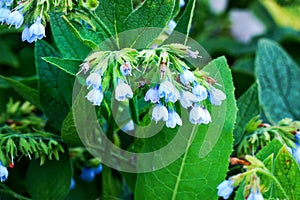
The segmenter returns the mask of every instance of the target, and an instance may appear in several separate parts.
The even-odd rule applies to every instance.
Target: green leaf
[[[62,154],[59,161],[54,160],[48,161],[46,165],[40,166],[38,160],[34,160],[30,162],[26,176],[26,185],[29,193],[33,199],[54,200],[61,200],[65,199],[69,191],[70,184],[72,173],[70,162],[68,154]]]
[[[183,13],[179,19],[173,33],[170,36],[166,42],[167,43],[181,43],[186,44],[188,39],[189,34],[192,23],[193,16],[196,3],[196,0],[189,0],[189,1]],[[186,35],[186,36],[184,39],[184,41],[178,41],[181,37],[178,36],[178,32],[177,34],[176,31],[180,32]]]
[[[91,51],[91,49],[81,42],[71,31],[67,23],[62,19],[60,14],[56,13],[51,13],[50,16],[50,21],[51,29],[55,43],[57,47],[61,53],[64,58],[70,58],[81,59],[83,60]]]
[[[175,6],[175,0],[145,0],[143,4],[135,10],[128,16],[124,22],[125,26],[124,30],[135,30],[123,35],[122,34],[123,38],[120,38],[120,42],[122,42],[120,46],[123,47],[143,48],[149,46],[161,33],[170,20]],[[156,26],[156,29],[152,28]]]
[[[37,68],[37,72],[39,77],[39,89],[40,99],[42,106],[44,112],[48,118],[51,124],[58,130],[60,130],[63,121],[67,115],[71,106],[72,102],[72,94],[74,79],[74,77],[44,61],[41,57],[54,56],[58,56],[55,49],[53,49],[50,45],[43,41],[39,41],[35,43],[35,60]]]
[[[97,48],[100,44],[105,38],[105,34],[102,34],[91,29],[84,27],[81,25],[75,22],[70,22],[65,16],[64,18],[68,24],[71,30],[77,38],[81,40],[81,42],[93,49]]]
[[[179,149],[184,147],[185,150],[179,159],[167,166],[157,171],[137,175],[137,182],[135,188],[135,199],[173,199],[171,200],[180,199],[190,200],[199,199],[217,199],[217,187],[225,178],[229,161],[229,157],[232,151],[232,145],[233,141],[232,134],[237,111],[236,104],[234,97],[234,88],[230,71],[225,58],[221,57],[210,63],[204,70],[209,72],[212,77],[217,79],[223,86],[227,97],[221,106],[215,106],[211,107],[212,119],[212,123],[208,125],[192,126],[188,120],[188,116],[181,114],[184,123],[180,129],[171,129],[165,128],[153,137],[146,140],[143,150],[149,152],[164,146],[172,140],[175,135],[181,137],[181,143],[177,144],[175,148],[166,154],[160,155],[162,160],[167,159],[173,154],[180,153]],[[147,165],[147,162],[143,160]]]
[[[288,196],[290,200],[296,200],[300,199],[300,190],[299,192],[300,184],[300,172],[299,165],[296,161],[288,151],[286,147],[287,146],[283,146],[281,150],[279,152],[275,160],[274,173],[274,174],[284,189]],[[278,198],[280,199],[284,199],[285,197],[278,191]]]
[[[74,121],[72,110],[71,110],[65,119],[62,126],[61,132],[63,141],[69,145],[70,146],[82,146],[82,143],[80,138],[78,135]]]
[[[259,160],[263,161],[268,158],[271,154],[274,154],[274,157],[276,157],[280,149],[282,148],[283,144],[279,141],[277,139],[273,139],[270,143],[261,150],[256,154],[256,158],[260,159]]]
[[[237,104],[238,110],[236,124],[234,132],[234,144],[237,145],[241,140],[245,131],[245,127],[249,122],[252,118],[260,114],[260,110],[259,107],[257,86],[258,85],[254,84],[238,99]]]
[[[284,118],[300,119],[300,105],[298,100],[300,99],[300,85],[298,81],[300,75],[300,71],[299,67],[293,60],[286,52],[286,51],[275,42],[265,39],[259,41],[256,60],[255,64],[256,66],[256,75],[258,79],[258,83],[259,99],[267,118],[272,122],[275,123],[279,121]]]
[[[107,27],[113,35],[117,38],[118,38],[118,33],[125,31],[125,26],[124,22],[129,15],[133,10],[132,1],[130,0],[113,0],[109,1],[99,1],[99,4],[97,9],[96,12],[99,18]]]
[[[19,82],[19,81],[6,77],[0,75],[0,78],[7,82],[11,87],[25,99],[29,101],[34,104],[37,108],[41,109],[41,105],[38,92],[37,90],[31,88],[24,84]]]
[[[83,60],[67,59],[55,57],[43,57],[42,59],[51,64],[57,67],[67,73],[73,76],[76,76],[76,74],[79,70],[79,65],[82,64]]]

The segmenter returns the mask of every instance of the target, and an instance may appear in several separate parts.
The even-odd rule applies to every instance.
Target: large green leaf
[[[73,33],[67,23],[67,22],[62,19],[60,14],[56,13],[51,13],[50,18],[50,23],[53,36],[56,45],[59,50],[64,58],[85,59],[86,56],[90,53],[91,49],[79,40]]]
[[[45,165],[41,166],[40,165],[38,160],[32,160],[29,166],[26,177],[26,185],[29,193],[33,199],[40,200],[40,199],[47,200],[63,200],[67,195],[69,191],[71,178],[72,176],[72,172],[68,153],[60,156],[60,161],[52,160],[47,161]]]
[[[231,74],[225,58],[221,57],[210,63],[204,70],[209,72],[211,76],[220,81],[224,88],[227,97],[221,106],[211,107],[212,118],[212,122],[208,127],[207,125],[193,126],[188,121],[186,116],[182,116],[184,123],[180,129],[164,129],[153,137],[146,140],[143,150],[148,151],[152,151],[165,145],[171,141],[176,133],[182,136],[182,141],[173,151],[163,155],[158,155],[162,160],[167,159],[172,154],[179,153],[177,149],[183,146],[185,150],[179,159],[167,166],[157,171],[146,173],[138,174],[135,190],[135,198],[140,200],[147,199],[183,199],[187,200],[202,199],[217,199],[217,187],[220,182],[225,179],[233,142],[232,134],[237,110],[234,95],[234,89]]]
[[[256,75],[258,79],[259,99],[267,118],[272,122],[277,122],[286,117],[296,119],[300,119],[300,106],[299,102],[300,96],[300,85],[298,80],[300,76],[300,71],[299,67],[294,61],[287,53],[287,52],[275,42],[267,39],[263,39],[259,41],[256,59]]]
[[[296,200],[300,199],[300,190],[299,192],[300,184],[300,172],[299,165],[287,149],[285,145],[279,152],[275,160],[274,173],[274,174],[286,192],[289,198],[287,199],[292,200]],[[279,199],[285,199],[285,197],[278,190],[278,194],[277,194]]]
[[[82,143],[80,137],[79,137],[77,132],[76,127],[74,120],[72,111],[71,110],[65,119],[62,126],[61,133],[63,141],[69,145],[70,146],[82,146]]]
[[[125,27],[124,31],[127,30],[132,30],[126,34],[123,34],[120,40],[120,46],[123,47],[128,47],[128,46],[136,48],[142,48],[146,47],[154,41],[163,30],[163,29],[168,23],[172,16],[173,11],[175,6],[175,0],[145,0],[143,4],[135,10],[128,16],[124,22]]]
[[[258,95],[257,86],[258,85],[254,84],[238,99],[237,104],[238,110],[236,124],[234,132],[234,143],[235,145],[239,143],[243,136],[244,130],[245,132],[245,127],[249,122],[252,118],[260,114],[260,107],[259,109]]]
[[[54,56],[58,56],[57,51],[44,41],[38,41],[35,45],[35,60],[37,68],[37,73],[39,77],[39,91],[41,104],[44,112],[48,118],[51,124],[59,131],[63,121],[68,113],[71,106],[72,100],[72,92],[74,80],[74,76],[68,74],[54,66],[44,61],[41,57]]]
[[[41,106],[38,91],[29,87],[26,85],[18,81],[11,78],[5,77],[0,75],[0,79],[2,79],[6,81],[11,87],[25,99],[29,101],[34,104],[37,108],[41,109]]]

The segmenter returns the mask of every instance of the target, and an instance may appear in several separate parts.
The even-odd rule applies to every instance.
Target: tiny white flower
[[[97,89],[97,88],[92,89],[86,96],[86,97],[89,101],[93,103],[93,105],[100,106],[101,103],[103,99],[103,94],[101,86],[100,88]]]
[[[194,74],[190,71],[186,69],[183,69],[183,73],[181,74],[180,75],[180,80],[183,84],[183,85],[187,86],[191,83],[194,82],[195,78]]]
[[[126,99],[131,98],[133,97],[133,93],[132,90],[129,85],[120,80],[119,80],[115,90],[115,99],[118,101],[125,101]]]
[[[175,128],[177,124],[180,126],[182,126],[182,121],[180,117],[177,112],[169,110],[168,115],[168,120],[166,122],[166,126],[169,128]]]
[[[207,121],[207,114],[202,107],[201,107],[197,105],[196,105],[191,109],[189,117],[191,123],[194,124],[199,124],[203,123]]]
[[[189,107],[191,107],[193,104],[194,103],[198,101],[196,96],[190,92],[189,91],[185,91],[181,93],[180,98],[180,102],[182,106],[186,109]]]
[[[212,12],[216,14],[220,14],[224,12],[227,6],[228,2],[228,0],[209,0],[209,5]]]
[[[170,82],[170,81],[166,80],[162,82],[159,88],[159,94],[160,98],[162,98],[164,97],[166,102],[170,102],[169,101],[174,103],[180,98],[180,94],[176,87]]]
[[[124,125],[121,129],[121,130],[125,132],[129,131],[133,131],[135,129],[133,120],[130,120],[129,122]]]
[[[86,85],[87,83],[88,88],[92,86],[93,88],[98,89],[101,85],[102,80],[101,75],[95,72],[92,73],[88,76],[86,80]]]
[[[177,25],[177,24],[174,20],[170,20],[169,24],[168,22],[168,27],[166,31],[167,34],[170,35],[171,35],[173,31]]]
[[[226,96],[223,91],[220,90],[215,88],[212,86],[210,86],[210,90],[208,94],[209,94],[209,99],[212,105],[221,105],[222,101],[226,99]]]
[[[195,84],[193,88],[192,89],[193,94],[197,97],[198,101],[201,101],[206,99],[208,95],[207,91],[205,87],[199,84]]]
[[[166,107],[160,104],[156,105],[153,109],[152,114],[152,120],[156,121],[156,123],[160,120],[167,121],[168,119],[168,111]]]

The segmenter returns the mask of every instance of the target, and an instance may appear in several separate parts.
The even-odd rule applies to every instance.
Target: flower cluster
[[[28,8],[23,9],[28,4],[24,3],[24,4],[20,3],[17,7],[13,7],[14,3],[13,0],[1,0],[0,3],[0,23],[9,25],[9,27],[13,26],[17,29],[18,29],[23,25],[24,21],[24,14],[27,10]],[[26,24],[22,34],[22,41],[27,41],[30,43],[36,41],[45,37],[45,27],[42,23],[42,16],[37,16],[39,17],[36,17],[35,21],[29,28]]]
[[[184,108],[189,110],[189,119],[192,124],[207,124],[211,122],[211,116],[207,108],[208,99],[212,105],[220,105],[226,97],[222,91],[214,87],[211,83],[211,79],[206,73],[199,70],[191,71],[189,66],[185,63],[183,58],[198,58],[198,52],[193,52],[186,46],[178,44],[171,44],[153,49],[149,49],[139,52],[133,49],[126,49],[116,52],[96,52],[90,55],[81,66],[80,72],[86,73],[90,70],[89,74],[86,79],[86,84],[89,91],[86,97],[93,105],[100,106],[104,98],[105,92],[111,87],[114,91],[114,96],[117,101],[124,101],[134,96],[132,88],[137,84],[138,92],[144,93],[144,101],[153,103],[152,118],[155,122],[164,121],[167,127],[172,128],[182,125],[182,121],[180,116],[176,110],[180,105]],[[136,67],[136,63],[139,63],[139,68]]]

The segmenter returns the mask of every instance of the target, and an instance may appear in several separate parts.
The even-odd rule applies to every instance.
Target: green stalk
[[[0,186],[4,189],[0,189],[0,193],[8,195],[16,199],[23,200],[30,200],[32,199],[23,196],[15,192],[7,186],[5,184],[1,183],[0,182]]]

